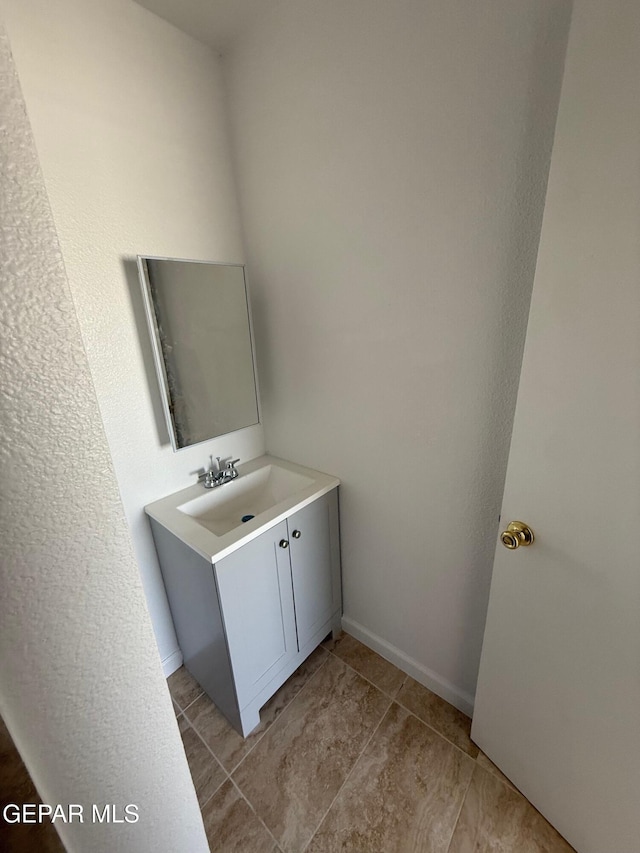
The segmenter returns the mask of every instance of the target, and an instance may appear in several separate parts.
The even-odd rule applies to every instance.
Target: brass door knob
[[[533,531],[525,523],[518,521],[512,521],[508,526],[506,531],[502,532],[500,537],[503,545],[510,550],[514,550],[521,546],[528,546],[533,543],[534,539]]]

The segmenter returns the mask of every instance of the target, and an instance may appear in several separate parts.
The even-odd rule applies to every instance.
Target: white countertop
[[[144,512],[207,560],[213,563],[230,554],[292,514],[338,486],[341,481],[335,477],[267,454],[238,466],[239,478],[210,491],[220,491],[221,497],[234,500],[234,487],[241,482],[242,477],[269,466],[277,467],[309,479],[313,483],[295,492],[259,514],[249,521],[241,524],[223,535],[216,535],[196,519],[178,508],[208,492],[201,483],[197,483],[146,506]]]

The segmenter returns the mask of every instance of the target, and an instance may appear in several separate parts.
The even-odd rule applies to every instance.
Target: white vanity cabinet
[[[229,553],[210,563],[152,518],[151,523],[176,630],[185,665],[229,721],[245,736],[259,723],[259,709],[329,633],[340,631],[341,597],[337,488],[333,488]]]

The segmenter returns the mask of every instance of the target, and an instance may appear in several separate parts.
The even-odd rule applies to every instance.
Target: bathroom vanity
[[[268,455],[239,466],[237,479],[209,491],[199,483],[147,506],[167,594],[185,665],[226,718],[245,737],[259,724],[259,709],[330,632],[340,631],[341,595],[337,478]]]

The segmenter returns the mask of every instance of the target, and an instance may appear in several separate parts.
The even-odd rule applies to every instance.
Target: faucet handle
[[[235,466],[240,460],[238,459],[232,459],[227,462],[227,466],[223,474],[225,480],[232,480],[238,477],[239,473]]]

